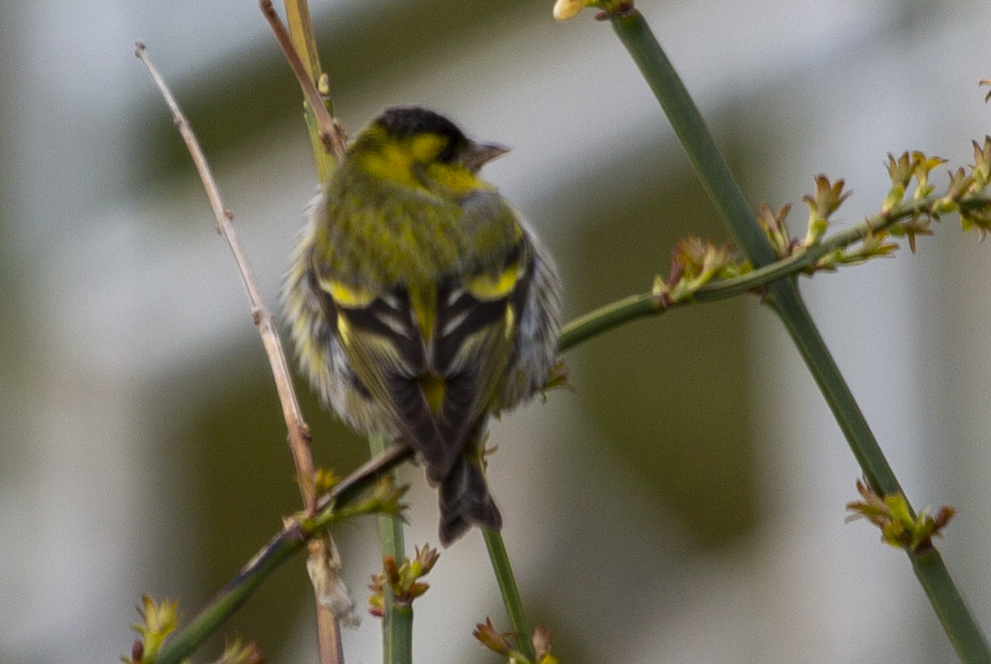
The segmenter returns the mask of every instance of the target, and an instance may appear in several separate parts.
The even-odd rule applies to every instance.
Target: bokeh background
[[[129,651],[140,595],[177,598],[191,616],[299,506],[275,391],[237,274],[183,146],[132,45],[142,39],[180,98],[207,151],[270,306],[275,307],[281,276],[315,178],[296,85],[252,0],[0,2],[0,358],[0,663],[108,662]],[[631,324],[568,353],[573,386],[494,425],[491,481],[506,519],[505,534],[531,620],[553,629],[555,653],[565,662],[950,662],[955,660],[903,554],[879,544],[875,529],[842,523],[859,471],[827,409],[774,317],[751,297]],[[678,236],[726,237],[655,102],[610,28],[587,13],[566,24],[552,21],[550,0],[311,0],[321,52],[340,118],[354,132],[387,104],[424,104],[446,113],[474,136],[515,148],[485,172],[541,231],[562,266],[568,317],[650,286]],[[970,142],[991,130],[977,80],[991,76],[991,7],[979,0],[641,0],[639,5],[692,90],[753,205],[794,203],[793,230],[804,233],[801,200],[818,172],[844,178],[855,193],[838,214],[839,225],[855,223],[878,207],[887,189],[885,153],[917,149],[969,164]],[[917,506],[951,503],[960,510],[942,549],[980,622],[991,627],[991,409],[991,309],[985,285],[991,275],[991,249],[962,234],[953,218],[918,251],[802,283],[813,313],[903,484]],[[499,661],[470,638],[471,628],[489,616],[508,629],[478,532],[444,552],[416,609],[415,658],[428,662]],[[312,599],[301,558],[284,567],[224,630],[258,640],[271,662],[315,662]],[[364,459],[365,444],[334,423],[300,384],[318,463],[345,473]],[[378,569],[374,522],[365,519],[335,529],[349,584],[363,614],[368,577]],[[409,544],[436,541],[436,501],[417,468],[410,468]],[[366,615],[360,628],[344,634],[348,662],[379,660],[378,622]]]

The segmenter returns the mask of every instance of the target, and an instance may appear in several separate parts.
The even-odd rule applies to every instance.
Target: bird
[[[489,419],[528,401],[541,392],[555,363],[561,306],[561,282],[552,256],[534,231],[493,185],[478,176],[483,165],[508,152],[507,147],[471,140],[449,119],[433,111],[416,106],[386,108],[348,143],[345,155],[311,203],[284,283],[283,304],[299,364],[322,401],[354,430],[409,443],[424,467],[429,484],[439,487],[440,541],[446,548],[474,526],[500,530],[504,523],[486,482],[484,447]]]

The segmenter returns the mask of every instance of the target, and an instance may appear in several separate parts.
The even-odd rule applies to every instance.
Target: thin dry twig
[[[269,0],[260,0],[259,5],[302,89],[317,127],[317,137],[321,147],[339,163],[345,156],[345,142],[343,128],[331,116],[314,84],[320,69],[306,0],[295,0],[286,3],[286,12],[295,33],[289,34]],[[318,597],[317,621],[319,646],[319,661],[323,664],[342,664],[344,659],[338,621],[320,600],[321,591],[317,587],[322,584],[311,574]],[[339,564],[333,542],[321,540],[314,540],[309,545],[310,562],[323,561],[337,569]],[[317,169],[322,179],[327,176],[326,165],[317,155]],[[293,42],[294,37],[306,56],[305,64]],[[317,569],[320,565],[309,565],[308,569]]]
[[[261,583],[305,542],[312,541],[315,523],[304,526],[303,519],[293,518],[272,538],[262,548],[195,616],[169,637],[168,643],[158,652],[155,661],[170,664],[188,661],[189,656],[260,587]],[[414,453],[407,443],[396,441],[381,453],[332,487],[319,501],[321,513],[327,508],[331,507],[331,514],[318,514],[315,519],[332,519],[334,511],[343,510],[356,501],[358,492],[369,487],[397,465],[412,457]],[[331,648],[332,656],[340,649]],[[342,663],[342,658],[329,660]]]
[[[321,64],[319,59],[312,22],[307,0],[283,0],[283,6],[289,31],[295,50],[300,56],[304,63],[310,79],[316,81],[320,79],[322,72]]]
[[[321,142],[326,150],[339,162],[344,158],[345,146],[342,128],[330,115],[321,96],[310,77],[304,64],[292,43],[292,39],[274,8],[270,0],[259,0],[260,7],[302,88],[304,94],[314,113],[319,127],[318,131]]]
[[[312,511],[315,507],[314,470],[310,450],[310,432],[305,423],[295,394],[286,359],[273,316],[264,303],[252,270],[233,226],[233,213],[224,206],[218,187],[190,125],[164,80],[150,60],[142,43],[137,42],[136,53],[148,69],[172,113],[175,125],[185,141],[202,181],[216,218],[217,230],[226,240],[232,252],[252,309],[252,316],[262,338],[271,366],[288,430],[289,444],[295,461],[300,491],[307,508]]]
[[[252,270],[233,226],[233,213],[224,206],[217,186],[201,148],[189,123],[164,80],[150,60],[142,43],[137,42],[136,54],[146,66],[172,113],[175,125],[185,142],[200,176],[216,218],[216,230],[225,238],[232,252],[252,309],[252,316],[260,334],[269,359],[288,431],[288,442],[293,457],[301,496],[306,510],[311,514],[315,513],[317,500],[314,469],[310,448],[310,431],[303,418],[293,386],[284,351],[273,316],[264,303]],[[317,595],[317,615],[320,640],[320,660],[322,664],[342,664],[344,660],[339,627],[334,615],[321,601],[322,589],[314,588]],[[311,540],[309,551],[311,559],[335,560],[333,543],[326,539]],[[320,102],[317,107],[329,118],[326,108]],[[338,136],[337,132],[330,132],[327,136]]]

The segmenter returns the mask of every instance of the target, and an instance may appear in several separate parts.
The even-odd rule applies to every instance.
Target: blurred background
[[[132,49],[139,38],[170,82],[201,138],[270,306],[275,309],[283,269],[316,181],[296,84],[254,2],[222,0],[0,3],[0,357],[0,663],[115,661],[130,649],[141,593],[176,599],[189,617],[300,507],[274,387],[238,276],[168,112]],[[530,620],[554,631],[554,650],[563,662],[952,662],[954,657],[904,555],[879,543],[875,528],[842,522],[860,472],[827,408],[774,317],[750,297],[637,322],[568,353],[573,390],[557,392],[494,425],[491,480]],[[514,148],[485,172],[535,225],[558,258],[565,279],[567,318],[650,286],[655,273],[667,274],[670,247],[687,233],[727,239],[659,109],[611,29],[588,12],[563,25],[551,20],[551,0],[474,3],[455,0],[310,0],[339,118],[354,132],[386,105],[423,104],[447,114],[471,135]],[[914,149],[944,156],[954,168],[972,161],[970,141],[989,132],[991,116],[976,82],[991,75],[991,7],[979,0],[641,0],[638,4],[695,96],[753,205],[793,203],[792,232],[804,234],[803,196],[817,173],[845,179],[855,194],[837,214],[837,225],[853,224],[877,209],[888,188],[884,155]],[[991,276],[991,248],[963,235],[952,217],[912,254],[802,281],[812,312],[910,497],[916,506],[954,504],[960,512],[941,548],[979,621],[991,627],[990,447],[991,307],[984,285]],[[469,636],[486,615],[508,630],[481,537],[475,531],[443,554],[416,609],[415,658],[428,662],[499,661]],[[223,631],[258,640],[270,662],[316,662],[312,600],[301,557],[282,568]],[[349,663],[380,660],[379,624],[365,613],[367,579],[380,568],[372,519],[334,530],[363,625],[343,635]],[[366,458],[365,443],[335,424],[300,383],[317,462],[344,474]],[[416,467],[402,473],[411,484],[408,544],[436,543],[437,501]],[[219,656],[219,637],[198,660]]]

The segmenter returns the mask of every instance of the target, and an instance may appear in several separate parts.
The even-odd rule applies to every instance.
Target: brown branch
[[[282,345],[275,326],[274,318],[264,303],[252,270],[233,226],[233,213],[224,206],[217,184],[190,125],[164,80],[151,62],[142,43],[136,43],[136,54],[146,66],[172,112],[174,123],[185,142],[200,176],[216,218],[216,229],[226,240],[232,252],[252,309],[252,316],[262,338],[271,366],[288,431],[289,444],[295,463],[301,495],[308,510],[315,509],[314,470],[309,446],[310,438],[309,429],[305,423],[295,394]]]
[[[252,270],[233,226],[233,214],[225,207],[205,157],[189,123],[167,85],[148,57],[143,43],[137,42],[136,54],[146,66],[173,114],[174,123],[184,140],[200,176],[216,218],[216,230],[224,236],[232,252],[252,309],[252,316],[261,336],[271,366],[288,432],[288,442],[294,461],[299,489],[305,508],[310,515],[315,513],[317,500],[314,469],[310,448],[310,431],[303,418],[293,386],[284,351],[273,317],[263,300]],[[320,647],[320,660],[322,664],[341,664],[343,660],[340,632],[335,616],[321,600],[327,590],[315,586]],[[327,538],[311,540],[309,547],[310,558],[337,564],[334,547]],[[332,131],[326,135],[337,138],[337,143],[330,141],[326,144],[332,149],[342,145],[338,132]],[[323,111],[323,116],[329,116],[321,101],[314,108]]]
[[[346,507],[355,501],[357,492],[368,487],[393,468],[414,455],[408,444],[394,442],[383,452],[363,465],[333,487],[330,492],[319,499],[320,508],[315,518],[321,525],[314,523],[304,528],[300,519],[294,519],[265,545],[182,629],[171,635],[155,658],[156,664],[178,664],[185,661],[229,617],[247,600],[270,574],[313,537],[313,533],[334,518],[334,511]],[[329,649],[332,656],[338,654],[341,647],[335,646]],[[330,512],[324,511],[331,506]]]
[[[345,154],[345,140],[343,128],[332,118],[324,99],[313,84],[318,80],[323,81],[307,0],[285,0],[285,8],[290,30],[288,34],[270,0],[260,0],[260,7],[299,83],[306,99],[305,114],[313,148],[317,174],[322,183],[331,176],[334,161],[341,162]],[[321,591],[317,589],[318,608],[317,616],[320,664],[341,664],[344,660],[338,622],[320,599]],[[322,585],[313,569],[337,569],[339,562],[332,542],[320,540],[310,544],[310,562],[308,566],[315,589]]]
[[[295,49],[304,63],[310,81],[319,81],[322,72],[317,50],[311,18],[307,0],[284,0],[284,8],[290,36]]]
[[[324,103],[323,98],[317,90],[304,63],[294,47],[292,39],[274,8],[270,0],[259,0],[259,5],[292,69],[315,116],[318,127],[318,133],[325,150],[339,162],[344,158],[345,146],[342,128],[331,116]]]

